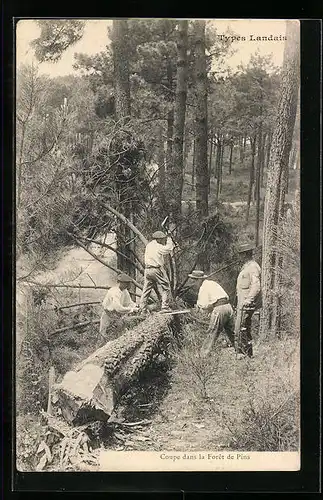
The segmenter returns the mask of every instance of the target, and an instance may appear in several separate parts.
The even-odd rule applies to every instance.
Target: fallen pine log
[[[143,371],[152,363],[154,356],[158,355],[169,341],[172,333],[176,335],[180,328],[180,322],[171,316],[165,316],[157,313],[152,314],[134,328],[118,338],[107,343],[82,362],[72,371],[67,372],[61,382],[53,387],[52,407],[71,425],[81,425],[87,422],[98,420],[109,420],[115,406],[122,394],[130,388],[132,384],[136,382]]]

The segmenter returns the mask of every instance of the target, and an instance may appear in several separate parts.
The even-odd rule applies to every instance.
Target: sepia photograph
[[[151,18],[85,19],[16,19],[15,32],[15,168],[16,260],[14,345],[15,349],[15,439],[16,469],[21,472],[232,471],[300,471],[300,20],[275,19],[197,19]]]

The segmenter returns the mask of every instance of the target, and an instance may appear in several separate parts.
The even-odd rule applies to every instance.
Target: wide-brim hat
[[[256,249],[255,245],[251,243],[246,243],[238,246],[237,251],[238,253],[242,253],[252,251]]]
[[[162,239],[167,237],[167,236],[164,232],[160,231],[157,231],[153,233],[152,236],[153,239]]]
[[[204,271],[199,270],[195,270],[190,274],[188,274],[189,277],[195,279],[207,278],[208,277],[204,272]]]
[[[120,273],[117,277],[117,281],[120,282],[128,283],[133,281],[131,277],[124,273]]]

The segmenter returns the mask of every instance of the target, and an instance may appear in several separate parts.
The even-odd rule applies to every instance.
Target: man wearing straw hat
[[[134,312],[138,307],[136,303],[132,301],[128,289],[133,279],[126,274],[120,273],[117,278],[117,284],[109,289],[102,303],[103,310],[100,321],[100,336],[105,339],[107,326],[110,322],[111,316],[114,313],[125,314]]]
[[[228,337],[232,345],[234,345],[234,321],[233,310],[226,292],[216,281],[208,280],[208,276],[201,270],[195,270],[188,276],[192,279],[196,281],[199,286],[198,298],[196,305],[197,309],[210,313],[210,320],[205,340],[202,347],[202,352],[205,356],[210,353],[218,338],[223,329]]]
[[[261,269],[258,263],[254,260],[253,255],[255,245],[247,243],[239,246],[238,251],[242,265],[242,267],[237,279],[236,291],[237,299],[237,313],[235,327],[235,333],[237,341],[237,351],[240,357],[247,356],[251,358],[253,355],[253,351],[251,329],[251,320],[255,311],[261,307]]]

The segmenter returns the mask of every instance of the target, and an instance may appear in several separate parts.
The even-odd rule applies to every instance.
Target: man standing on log
[[[217,282],[206,279],[209,277],[200,270],[194,270],[189,276],[190,278],[195,280],[199,286],[198,299],[197,298],[196,309],[208,312],[210,315],[210,320],[205,340],[202,347],[202,354],[207,355],[210,353],[218,338],[223,329],[227,335],[232,346],[234,346],[235,337],[234,334],[234,321],[233,310],[226,292]]]
[[[131,277],[123,273],[120,273],[117,278],[117,284],[109,289],[102,303],[103,308],[103,312],[101,316],[100,325],[100,333],[101,337],[105,338],[106,334],[106,330],[111,318],[111,313],[114,312],[121,314],[125,314],[133,312],[138,308],[137,304],[133,302],[128,291],[130,284],[132,281]]]
[[[156,293],[160,292],[162,304],[162,310],[165,311],[171,310],[169,305],[170,297],[170,283],[165,268],[164,256],[171,254],[174,248],[174,244],[172,238],[168,237],[163,231],[156,231],[152,236],[153,240],[148,243],[146,247],[144,260],[145,264],[144,284],[140,304],[140,310],[144,311],[147,306],[147,301],[153,289]]]
[[[239,247],[238,252],[241,258],[242,268],[238,276],[236,288],[237,300],[237,314],[235,328],[235,333],[237,340],[237,351],[240,358],[247,356],[252,358],[253,354],[251,327],[251,322],[254,312],[261,307],[261,269],[257,262],[253,259],[253,252],[255,247],[251,244],[244,244]]]

